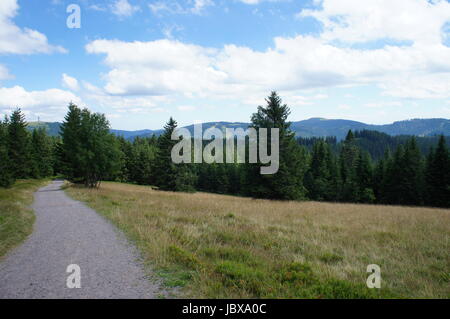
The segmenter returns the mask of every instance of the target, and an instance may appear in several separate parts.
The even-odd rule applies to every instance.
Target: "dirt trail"
[[[68,197],[61,188],[63,182],[57,180],[51,184],[42,188],[36,193],[33,206],[36,216],[36,221],[32,235],[19,247],[10,253],[0,264],[0,298],[155,298],[160,291],[157,284],[153,284],[146,278],[146,274],[138,259],[138,254],[136,250],[115,227],[94,211],[83,204]],[[74,264],[80,266],[81,282],[81,288],[67,288],[67,280],[71,273],[66,272],[68,266]]]

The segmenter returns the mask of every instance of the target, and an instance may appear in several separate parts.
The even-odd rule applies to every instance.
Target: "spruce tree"
[[[375,200],[375,195],[372,187],[373,183],[373,171],[370,156],[368,152],[360,151],[356,166],[356,176],[359,190],[358,197],[358,202],[369,203],[373,203]]]
[[[158,149],[155,162],[155,178],[156,186],[163,190],[176,190],[175,178],[176,180],[176,167],[171,158],[171,151],[176,142],[171,140],[172,133],[176,129],[177,125],[176,121],[171,117],[164,127],[164,133],[159,137],[158,142]]]
[[[431,151],[427,159],[426,178],[426,187],[427,193],[426,203],[431,206],[444,207],[450,207],[450,155],[446,145],[444,136],[441,136],[437,147],[435,151]]]
[[[156,156],[154,170],[156,186],[158,186],[161,190],[174,191],[184,191],[190,192],[195,190],[194,186],[197,181],[192,165],[186,164],[176,164],[172,162],[171,153],[172,149],[177,142],[171,139],[172,134],[177,126],[177,122],[171,117],[164,127],[164,133],[158,138],[158,148]]]
[[[305,185],[308,191],[308,198],[319,201],[326,200],[336,200],[336,186],[337,178],[335,162],[328,144],[324,140],[320,140],[315,143],[313,147],[310,167],[306,175],[305,181]]]
[[[153,162],[154,162],[157,150],[156,145],[152,143],[150,139],[146,138],[136,138],[131,146],[131,151],[129,155],[131,161],[130,174],[132,181],[141,185],[145,185],[153,184],[154,182]]]
[[[82,183],[89,187],[98,187],[101,180],[110,179],[117,175],[121,161],[121,154],[117,140],[110,132],[109,123],[103,114],[93,113],[86,109],[80,110],[75,104],[70,104],[68,113],[61,127],[62,145],[60,152],[61,160],[65,176],[72,181]]]
[[[403,204],[405,203],[403,191],[402,189],[403,185],[403,175],[404,177],[403,161],[405,154],[405,150],[403,145],[399,145],[396,150],[392,158],[390,158],[386,166],[386,173],[385,178],[383,184],[383,195],[382,202],[388,204]]]
[[[374,171],[373,178],[373,188],[376,202],[381,203],[384,195],[383,184],[386,177],[386,163],[388,160],[388,154],[386,151],[385,156],[385,157],[380,159],[376,164]]]
[[[27,129],[27,125],[24,115],[19,108],[12,113],[12,114],[9,120],[8,129],[8,154],[11,166],[11,172],[14,178],[20,179],[29,178],[30,176],[31,161],[30,144],[30,135]]]
[[[83,179],[81,172],[82,172],[81,143],[81,109],[73,103],[70,103],[68,109],[69,109],[64,121],[61,126],[60,131],[62,142],[59,154],[60,155],[61,171],[66,177],[68,179],[73,182],[81,182]]]
[[[402,162],[402,173],[398,182],[401,183],[401,187],[403,195],[403,203],[399,204],[412,205],[419,205],[423,204],[424,182],[424,165],[421,153],[417,145],[415,138],[413,136],[406,145],[404,156]]]
[[[223,164],[215,164],[216,168],[216,176],[217,192],[221,194],[225,194],[229,193],[230,184],[227,168],[227,164],[221,163]]]
[[[357,176],[357,164],[359,157],[359,150],[356,144],[353,132],[350,129],[341,149],[339,161],[340,161],[340,174],[342,182],[342,188],[340,198],[344,201],[351,202],[355,202],[359,200],[359,195],[360,193]]]
[[[9,158],[8,151],[8,121],[6,117],[4,121],[0,121],[0,187],[8,187],[13,184],[15,180],[11,171],[11,162]]]
[[[298,144],[295,138],[295,134],[290,129],[290,122],[287,121],[290,111],[287,105],[282,103],[281,99],[276,92],[272,92],[270,96],[266,99],[267,105],[258,107],[258,111],[252,115],[252,127],[256,129],[266,128],[270,132],[270,128],[279,128],[279,168],[278,172],[272,175],[260,175],[261,162],[256,165],[247,165],[247,191],[251,196],[264,198],[286,200],[296,200],[305,198],[306,191],[303,185],[303,179],[306,169],[306,160],[305,151]],[[268,149],[271,150],[270,137],[269,136]]]
[[[92,113],[87,109],[83,109],[81,113],[81,124],[80,145],[81,143],[80,170],[84,184],[89,187],[98,187],[102,180],[111,180],[117,173],[120,167],[122,153],[121,154],[117,140],[110,132],[110,125],[104,114],[96,113]]]
[[[39,178],[48,177],[53,175],[53,153],[52,144],[50,138],[46,133],[45,128],[39,128],[32,131],[31,146],[32,167],[31,168],[33,178]]]

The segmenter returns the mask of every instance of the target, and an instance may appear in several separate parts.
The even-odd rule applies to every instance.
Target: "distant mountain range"
[[[316,137],[335,136],[339,139],[343,139],[349,130],[372,130],[382,132],[393,136],[398,135],[433,136],[443,134],[450,137],[450,120],[441,118],[431,119],[415,119],[395,122],[391,124],[379,125],[373,125],[355,121],[338,119],[311,118],[311,119],[291,123],[291,129],[300,137]],[[163,131],[162,129],[158,130],[144,130],[134,131],[116,130],[112,129],[111,132],[118,136],[122,136],[127,139],[133,139],[137,137],[148,137],[154,135],[160,135]],[[203,124],[203,130],[214,127],[218,128],[224,131],[227,128],[241,128],[246,129],[249,125],[249,123],[238,122],[234,123],[230,122],[209,122]],[[49,135],[58,136],[61,123],[55,122],[33,122],[28,125],[31,130],[38,127],[45,127]],[[193,132],[194,125],[185,127]]]

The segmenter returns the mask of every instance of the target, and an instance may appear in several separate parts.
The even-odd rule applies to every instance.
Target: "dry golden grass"
[[[99,191],[73,187],[67,190],[74,198],[84,201],[113,222],[133,240],[141,250],[146,261],[164,277],[168,286],[184,286],[183,292],[187,296],[221,298],[265,297],[280,298],[370,298],[374,297],[429,298],[450,298],[449,279],[450,264],[449,249],[450,227],[450,209],[440,209],[309,202],[280,202],[201,193],[189,194],[156,191],[148,187],[114,183],[103,183]],[[381,266],[382,289],[368,289],[365,285],[368,274],[366,270],[368,264],[377,264]]]

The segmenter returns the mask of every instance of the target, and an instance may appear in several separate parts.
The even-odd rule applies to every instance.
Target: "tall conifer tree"
[[[287,121],[290,111],[287,105],[282,103],[281,99],[276,92],[272,92],[270,96],[266,99],[267,105],[258,107],[258,111],[252,115],[252,127],[256,129],[265,128],[270,132],[271,128],[279,128],[279,169],[277,173],[272,175],[261,175],[260,170],[261,164],[253,165],[247,165],[248,170],[247,175],[247,192],[252,196],[272,199],[291,200],[301,199],[305,198],[306,191],[303,185],[303,177],[306,170],[305,151],[300,147],[295,139],[295,134],[290,129],[290,122]],[[270,137],[269,136],[268,149],[271,150]]]
[[[12,185],[15,180],[11,171],[11,163],[8,152],[8,121],[6,117],[4,121],[0,121],[0,187],[8,187]]]
[[[20,109],[16,109],[11,115],[8,126],[8,152],[11,165],[11,172],[14,178],[21,179],[30,177],[31,170],[30,135],[27,129],[27,125],[24,114],[22,113]]]

